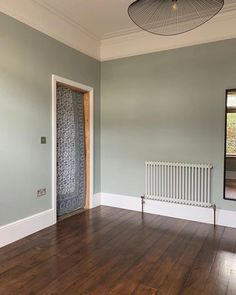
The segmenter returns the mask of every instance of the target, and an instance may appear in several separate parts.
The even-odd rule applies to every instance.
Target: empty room
[[[236,295],[236,0],[4,0],[0,0],[0,269],[0,295],[49,295],[53,294],[106,295]]]

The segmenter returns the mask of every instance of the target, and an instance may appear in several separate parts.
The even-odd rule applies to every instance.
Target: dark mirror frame
[[[223,199],[226,200],[232,201],[236,201],[236,199],[228,198],[227,199],[225,195],[226,187],[226,155],[226,149],[227,131],[227,103],[228,93],[231,92],[236,92],[236,88],[232,88],[234,89],[226,89],[225,94],[225,115],[224,122],[225,126],[224,131],[224,171],[223,176],[224,174],[223,189]]]

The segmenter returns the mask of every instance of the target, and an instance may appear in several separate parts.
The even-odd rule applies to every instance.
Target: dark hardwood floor
[[[124,295],[128,294],[137,295],[155,294],[162,295],[209,294],[216,295],[221,294],[236,295],[236,229],[221,227],[215,228],[211,225],[147,214],[142,218],[141,213],[106,207],[98,207],[66,219],[53,226],[1,249],[0,250],[0,295],[15,294],[59,294]]]
[[[236,199],[236,180],[234,179],[225,179],[225,198],[234,199]]]

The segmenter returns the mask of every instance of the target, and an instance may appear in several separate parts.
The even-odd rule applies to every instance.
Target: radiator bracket
[[[144,201],[145,197],[143,196],[141,196],[141,202],[142,210],[142,214],[144,213],[144,209],[145,199]]]
[[[214,228],[216,225],[216,205],[214,205],[216,204],[212,205],[212,207],[214,211]]]

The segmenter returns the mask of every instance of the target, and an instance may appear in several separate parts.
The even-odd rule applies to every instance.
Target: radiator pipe
[[[141,197],[141,201],[142,211],[142,215],[144,212],[144,206],[145,202],[144,198],[146,197],[142,196]]]
[[[216,225],[216,205],[215,204],[211,207],[213,207],[214,213],[214,228]]]

